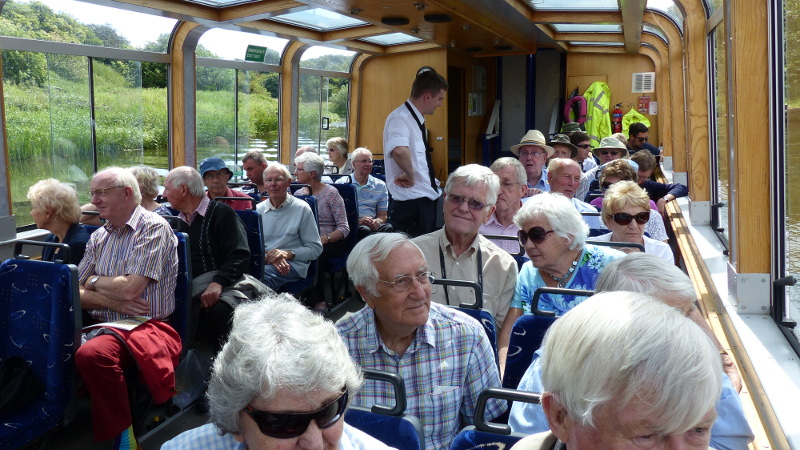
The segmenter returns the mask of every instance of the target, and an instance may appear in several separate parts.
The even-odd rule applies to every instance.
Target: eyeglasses
[[[610,154],[615,156],[620,154],[620,151],[616,150],[601,150],[598,152],[602,155],[606,156]]]
[[[331,152],[333,152],[337,150],[334,148],[330,148],[326,151]]]
[[[622,212],[613,214],[612,217],[615,222],[620,225],[627,225],[631,223],[635,219],[638,225],[642,225],[646,224],[649,220],[650,216],[650,211],[642,212],[633,215]]]
[[[591,144],[578,144],[577,147],[584,149],[589,149],[591,148]]]
[[[469,209],[476,211],[480,211],[486,208],[487,206],[486,204],[471,198],[468,199],[467,197],[454,194],[446,194],[448,201],[453,204],[459,207],[466,202]]]
[[[541,244],[545,239],[548,234],[554,232],[554,230],[545,231],[542,227],[535,226],[529,229],[527,233],[522,230],[518,231],[518,239],[521,245],[526,245],[529,238],[533,244]]]
[[[413,281],[417,280],[421,285],[425,285],[433,283],[434,279],[431,272],[426,271],[415,276],[407,275],[396,277],[393,281],[389,281],[378,279],[378,281],[388,284],[397,292],[404,292],[413,287]]]
[[[257,410],[248,405],[244,410],[256,423],[263,434],[277,439],[288,439],[298,437],[305,433],[311,421],[315,420],[320,429],[325,429],[334,425],[342,416],[346,407],[348,398],[348,392],[346,388],[342,395],[329,404],[314,412],[300,413],[286,413],[270,412]]]
[[[533,151],[521,150],[519,153],[520,156],[529,156],[527,155],[534,156],[546,156],[548,152],[540,151]]]
[[[105,197],[111,189],[123,188],[126,186],[111,186],[111,187],[93,190],[91,190],[87,192],[90,198],[91,197],[97,196],[100,197]]]
[[[352,162],[357,163],[361,163],[372,164],[373,162],[374,161],[370,159],[366,159],[364,160],[355,160]]]
[[[637,142],[645,142],[649,141],[649,137],[635,137],[633,138],[639,141]]]

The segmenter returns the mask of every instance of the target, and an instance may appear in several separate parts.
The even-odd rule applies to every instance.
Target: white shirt
[[[663,242],[652,239],[646,236],[642,236],[645,249],[645,253],[652,254],[667,261],[672,264],[674,264],[674,257],[670,246]],[[610,242],[611,240],[612,233],[609,233],[588,239],[592,240]]]
[[[386,184],[393,199],[403,201],[416,199],[424,197],[434,200],[439,197],[439,192],[434,191],[430,183],[426,155],[426,150],[421,131],[417,122],[404,104],[389,114],[386,120],[383,135],[383,140],[385,160]],[[403,172],[391,156],[393,149],[400,146],[409,147],[415,183],[412,187],[408,188],[401,187],[395,184],[395,178]],[[409,100],[408,103],[424,126],[424,117]]]

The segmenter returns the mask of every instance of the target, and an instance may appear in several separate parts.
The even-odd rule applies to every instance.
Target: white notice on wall
[[[657,115],[657,102],[655,102],[651,101],[649,104],[649,112],[648,110],[649,115]]]

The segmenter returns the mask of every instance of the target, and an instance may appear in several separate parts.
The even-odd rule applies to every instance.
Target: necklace
[[[560,277],[553,276],[552,274],[548,274],[552,279],[558,283],[557,286],[559,288],[564,288],[569,280],[571,276],[576,269],[578,264],[578,259],[580,256],[580,252],[577,258],[572,261],[571,265],[565,274]]]

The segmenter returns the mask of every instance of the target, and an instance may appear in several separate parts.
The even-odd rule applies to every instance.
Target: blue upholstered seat
[[[511,389],[489,388],[481,392],[475,410],[475,425],[466,427],[460,431],[451,444],[450,450],[487,450],[494,449],[498,450],[511,448],[516,442],[523,438],[526,434],[512,433],[509,425],[487,422],[485,418],[485,406],[488,400],[494,398],[535,403],[539,403],[540,395]]]
[[[457,286],[471,288],[475,296],[475,302],[471,304],[448,305],[464,313],[477,320],[483,327],[489,340],[493,350],[496,362],[498,362],[497,345],[497,329],[495,321],[492,315],[487,310],[483,309],[483,296],[482,287],[476,282],[462,280],[442,279],[435,279],[433,284],[444,286]]]
[[[323,269],[327,274],[331,276],[331,298],[336,303],[339,297],[339,293],[348,281],[346,270],[346,262],[351,250],[354,248],[358,240],[359,215],[358,210],[358,193],[355,185],[351,184],[333,184],[332,186],[337,189],[344,201],[347,217],[348,224],[350,232],[346,238],[347,251],[340,256],[326,260]],[[340,272],[345,272],[338,283],[336,284],[335,275]]]
[[[254,210],[236,210],[236,213],[244,224],[251,256],[250,265],[250,274],[257,279],[261,279],[263,275],[265,254],[263,239],[262,219],[262,215]]]

